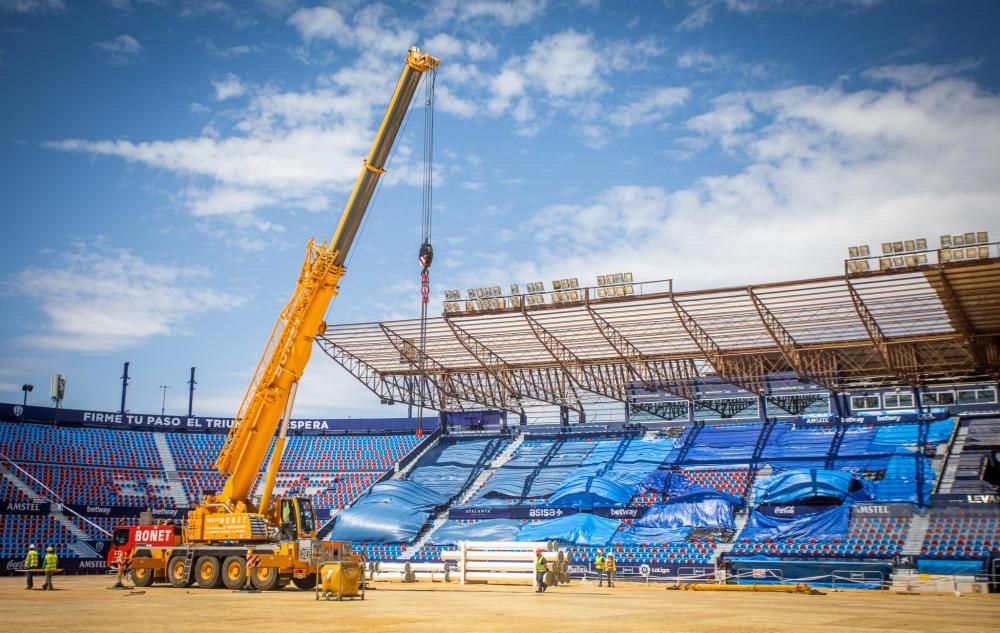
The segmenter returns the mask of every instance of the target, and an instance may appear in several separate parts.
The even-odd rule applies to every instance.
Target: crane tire
[[[280,580],[278,569],[271,567],[257,567],[252,569],[251,578],[253,587],[261,591],[268,591],[278,589]]]
[[[166,571],[166,575],[167,579],[172,586],[179,588],[184,588],[189,587],[192,583],[184,579],[185,573],[184,557],[180,555],[176,555],[171,557],[168,561]]]
[[[236,590],[244,588],[246,581],[246,561],[244,557],[240,556],[229,556],[223,561],[222,568],[220,573],[224,586],[229,589]]]
[[[299,590],[311,590],[315,588],[317,583],[315,574],[311,574],[303,578],[292,578],[292,582]]]
[[[133,584],[137,587],[149,587],[154,583],[155,577],[155,570],[147,568],[143,569],[136,569],[132,568],[129,573]]]

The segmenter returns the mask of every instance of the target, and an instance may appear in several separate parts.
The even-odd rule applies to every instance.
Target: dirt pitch
[[[304,631],[427,632],[473,632],[546,633],[553,631],[725,632],[730,633],[794,632],[841,633],[849,631],[954,633],[987,633],[1000,630],[1000,595],[911,595],[855,591],[819,595],[683,592],[623,583],[612,591],[578,583],[537,595],[530,588],[518,586],[471,586],[459,590],[455,585],[379,583],[364,601],[316,602],[313,593],[290,590],[261,594],[238,594],[225,590],[176,589],[157,585],[137,595],[105,589],[112,581],[101,576],[56,578],[57,591],[23,590],[23,578],[0,578],[0,631],[41,633],[83,631],[107,633],[224,632],[255,633]]]

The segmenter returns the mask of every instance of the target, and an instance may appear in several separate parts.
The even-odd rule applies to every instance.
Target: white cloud
[[[939,80],[920,89],[852,92],[808,86],[722,97],[712,112],[692,118],[691,128],[702,130],[710,139],[727,139],[734,156],[744,159],[744,166],[733,174],[706,176],[677,191],[654,186],[622,186],[609,188],[587,202],[547,207],[532,220],[539,255],[535,261],[504,262],[496,268],[520,279],[577,276],[583,278],[609,270],[632,270],[639,279],[675,278],[680,288],[700,288],[840,274],[847,245],[953,233],[964,227],[988,227],[996,221],[995,205],[1000,196],[1000,153],[1000,97],[962,80]],[[470,277],[487,278],[489,271],[469,270]],[[752,128],[743,121],[745,115],[761,121]],[[740,103],[746,112],[733,114]]]
[[[133,7],[130,0],[103,0],[106,5],[113,9],[125,12],[129,12],[132,11]]]
[[[137,40],[132,36],[128,34],[121,34],[113,40],[98,42],[94,44],[94,47],[107,53],[108,55],[108,63],[115,65],[128,65],[134,63],[139,60],[143,49]]]
[[[229,73],[222,80],[211,81],[214,91],[214,100],[221,101],[242,96],[246,93],[246,88],[235,74]]]
[[[584,94],[594,94],[605,90],[606,86],[601,76],[602,57],[594,44],[593,37],[570,29],[544,38],[534,43],[523,64],[524,75],[549,96],[565,98],[575,97]]]
[[[709,72],[719,67],[721,62],[718,57],[700,49],[692,49],[681,53],[677,58],[677,67],[684,69],[693,69],[702,72]]]
[[[63,139],[46,143],[50,149],[114,157],[183,175],[188,179],[181,196],[193,215],[233,222],[242,214],[253,214],[266,208],[322,210],[333,194],[350,190],[374,136],[375,126],[398,75],[400,65],[388,66],[378,58],[368,56],[319,80],[315,88],[299,92],[282,92],[269,87],[255,88],[246,106],[220,115],[219,123],[232,124],[232,129],[216,131],[214,123],[203,135],[179,139],[138,141],[118,139],[99,140]],[[395,150],[399,160],[392,162],[385,180],[387,186],[400,183],[420,186],[419,160],[412,169],[407,165],[411,150],[404,142]],[[219,98],[233,93],[220,91]]]
[[[877,81],[885,81],[898,84],[904,87],[915,88],[924,86],[944,77],[954,76],[968,70],[978,68],[981,64],[981,60],[966,60],[958,63],[934,65],[922,64],[898,65],[886,65],[874,67],[866,70],[861,74],[866,78]]]
[[[772,11],[799,12],[809,12],[834,9],[861,10],[880,4],[882,0],[686,0],[691,11],[677,27],[682,30],[694,30],[704,27],[714,19],[717,12],[724,11],[746,15]]]
[[[639,125],[646,125],[661,122],[667,114],[688,100],[690,96],[690,89],[683,87],[663,87],[651,91],[644,95],[616,108],[609,116],[610,122],[626,129]]]
[[[338,10],[332,7],[314,7],[298,9],[288,18],[287,22],[299,31],[303,39],[308,42],[317,39],[332,39],[342,46],[348,45],[353,39],[353,34],[345,19]]]
[[[0,10],[18,13],[43,13],[63,11],[65,7],[63,0],[0,0]]]
[[[529,23],[541,17],[547,8],[548,0],[442,0],[434,9],[442,18],[446,16],[451,17],[460,22],[471,21],[488,23],[492,22],[502,27],[511,27]]]
[[[367,4],[352,15],[347,15],[332,7],[317,7],[306,9],[299,9],[288,18],[287,23],[297,29],[306,44],[318,41],[332,40],[340,47],[354,47],[369,53],[390,56],[400,56],[416,41],[417,33],[409,24],[394,17],[389,7],[379,4]]]
[[[210,275],[204,268],[182,267],[152,263],[126,250],[104,248],[99,241],[93,244],[77,244],[75,249],[64,252],[48,265],[29,268],[17,273],[7,284],[8,290],[33,300],[46,318],[36,332],[19,338],[19,342],[30,347],[81,352],[110,352],[134,347],[154,337],[179,334],[188,319],[200,313],[237,308],[245,301],[242,297],[212,289],[205,284]]]

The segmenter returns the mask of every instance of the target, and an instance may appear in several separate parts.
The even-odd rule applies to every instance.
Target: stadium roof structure
[[[524,413],[526,409],[557,405],[582,412],[590,403],[701,400],[732,393],[770,398],[806,388],[842,392],[898,386],[922,387],[992,381],[1000,379],[1000,259],[994,242],[986,259],[941,262],[931,250],[931,263],[869,272],[847,272],[839,276],[708,290],[674,292],[670,281],[630,284],[628,296],[617,296],[590,286],[568,297],[552,292],[528,305],[524,295],[498,298],[485,310],[452,311],[427,320],[425,349],[420,350],[420,319],[329,326],[317,342],[322,350],[383,400],[442,410],[495,409]]]

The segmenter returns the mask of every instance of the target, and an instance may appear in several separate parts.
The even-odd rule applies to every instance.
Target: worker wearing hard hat
[[[39,556],[34,544],[30,544],[28,550],[24,563],[26,582],[25,590],[29,590],[33,589],[33,584],[34,570],[39,569]]]
[[[608,587],[614,587],[614,580],[616,569],[616,562],[613,554],[609,552],[605,561],[605,569],[607,577]]]
[[[603,579],[605,567],[605,557],[603,548],[600,548],[595,558],[594,567],[597,572],[597,576],[599,587],[603,585]]]
[[[43,564],[43,571],[45,575],[45,581],[43,585],[43,590],[49,590],[53,589],[52,580],[52,576],[58,568],[58,558],[52,546],[47,546]]]
[[[541,548],[537,548],[535,551],[535,563],[536,585],[536,592],[541,593],[545,592],[546,588],[544,580],[545,575],[548,570],[546,562]]]

